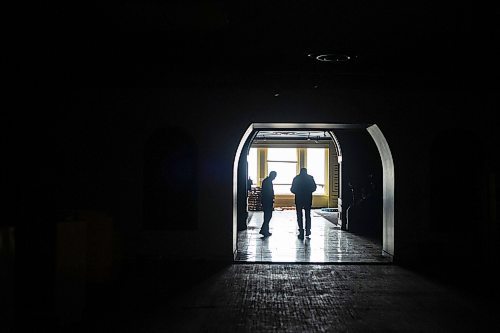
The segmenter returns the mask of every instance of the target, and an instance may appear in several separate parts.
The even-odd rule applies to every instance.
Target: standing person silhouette
[[[298,237],[300,239],[304,239],[304,231],[302,210],[304,210],[306,223],[305,227],[306,231],[306,236],[310,236],[311,232],[311,217],[310,212],[312,204],[312,193],[316,190],[317,186],[312,176],[307,173],[307,168],[301,168],[299,174],[294,178],[292,183],[291,192],[295,194],[295,201],[299,234]]]
[[[269,223],[272,217],[272,213],[274,208],[274,192],[273,185],[272,181],[276,178],[277,174],[275,171],[271,171],[268,177],[265,178],[262,183],[262,192],[261,201],[264,213],[264,221],[262,225],[259,233],[265,236],[263,237],[268,237],[272,235],[269,231]]]

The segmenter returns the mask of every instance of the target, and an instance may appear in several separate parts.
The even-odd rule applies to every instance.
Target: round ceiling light
[[[337,54],[331,53],[333,54],[323,54],[316,56],[316,60],[323,62],[342,63],[348,63],[351,59],[352,58],[348,55],[344,54]]]

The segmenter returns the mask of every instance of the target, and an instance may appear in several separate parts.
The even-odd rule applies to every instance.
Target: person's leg
[[[270,221],[272,218],[273,213],[273,209],[272,206],[269,210],[268,214],[268,218],[266,226],[266,231],[268,235],[272,234],[269,232],[269,227]]]
[[[302,207],[298,205],[296,207],[297,220],[299,232],[301,230],[303,230],[303,224]]]
[[[309,236],[311,233],[311,208],[310,206],[308,207],[304,207],[305,215],[305,224],[306,236]]]
[[[303,219],[302,212],[302,206],[300,205],[296,205],[297,221],[298,223],[299,239],[303,239],[304,237]]]
[[[270,217],[270,210],[266,208],[263,209],[264,214],[263,219],[263,223],[261,227],[260,232],[261,234],[265,234],[268,232]]]
[[[265,236],[269,235],[269,226],[270,220],[272,217],[272,211],[273,211],[272,207],[264,207],[264,220],[259,233]]]

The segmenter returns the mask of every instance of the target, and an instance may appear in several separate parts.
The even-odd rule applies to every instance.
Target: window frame
[[[267,154],[269,148],[293,148],[297,149],[297,162],[283,161],[289,163],[296,163],[296,174],[298,174],[301,168],[307,166],[307,148],[323,148],[325,153],[325,158],[324,162],[325,166],[324,170],[325,174],[324,178],[325,184],[322,184],[324,189],[323,193],[313,193],[313,197],[329,197],[330,185],[329,155],[332,148],[333,148],[330,143],[321,143],[287,142],[277,142],[252,144],[251,148],[258,148],[257,152],[258,160],[258,181],[255,185],[262,186],[262,180],[268,176],[269,172]],[[276,194],[276,196],[287,197],[285,196],[294,197],[292,193],[287,194]],[[272,162],[281,162],[276,160],[272,160]],[[284,185],[292,185],[291,184],[281,184]]]
[[[299,153],[297,148],[293,147],[277,147],[273,146],[271,147],[267,147],[266,150],[266,157],[265,164],[266,162],[266,167],[268,170],[267,174],[273,170],[269,170],[269,163],[276,163],[295,164],[295,171],[296,175],[299,169]],[[295,155],[295,161],[287,160],[270,160],[269,157],[269,149],[295,149],[296,154]],[[280,192],[276,191],[276,186],[275,188],[275,195],[293,195],[289,190],[286,192]],[[287,186],[291,187],[292,183],[293,182],[287,183],[277,183],[278,182],[274,181],[274,185],[277,186]],[[278,179],[280,173],[278,172]],[[278,169],[272,169],[276,171]]]
[[[305,158],[304,159],[304,167],[308,168],[308,172],[310,175],[307,160],[308,162],[309,155],[307,151],[309,149],[323,149],[323,153],[324,157],[323,162],[323,181],[322,183],[318,183],[316,178],[315,181],[317,185],[322,185],[323,187],[323,193],[313,193],[313,195],[320,196],[324,196],[328,195],[328,190],[327,183],[329,179],[329,167],[328,158],[329,148],[327,147],[321,147],[311,146],[313,147],[308,147],[304,148],[305,153],[304,154]]]

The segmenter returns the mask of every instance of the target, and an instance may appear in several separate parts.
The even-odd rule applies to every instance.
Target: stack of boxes
[[[248,211],[262,211],[261,197],[262,193],[262,189],[259,187],[252,187],[248,192],[248,196],[247,201]]]

